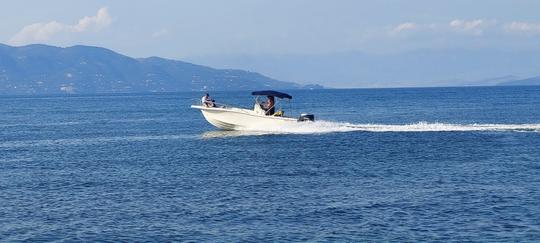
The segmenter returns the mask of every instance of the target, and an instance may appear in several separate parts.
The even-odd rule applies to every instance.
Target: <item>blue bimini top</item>
[[[253,90],[252,95],[271,96],[278,97],[278,98],[283,99],[283,98],[292,99],[292,96],[288,94],[276,91],[269,90],[266,90],[262,91],[254,91]]]

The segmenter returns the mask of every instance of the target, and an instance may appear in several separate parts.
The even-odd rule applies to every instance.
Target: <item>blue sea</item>
[[[540,241],[540,86],[534,87],[494,87],[317,90],[291,90],[292,102],[284,104],[285,114],[314,113],[317,122],[277,129],[240,131],[220,131],[208,124],[199,111],[189,107],[204,94],[200,92],[156,94],[142,94],[0,97],[0,241],[210,241],[214,242],[261,241],[379,242],[384,241],[456,241],[521,242]],[[252,107],[253,99],[249,92],[212,92],[211,97],[222,103]]]

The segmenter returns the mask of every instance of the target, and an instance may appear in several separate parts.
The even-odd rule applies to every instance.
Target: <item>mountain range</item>
[[[511,80],[503,82],[498,83],[497,85],[502,86],[531,86],[540,85],[540,76],[536,76],[538,77],[534,77],[525,79],[519,79]]]
[[[317,83],[330,87],[400,87],[522,85],[540,85],[540,52],[527,52],[484,50],[419,50],[410,52],[379,55],[356,52],[318,55],[250,56],[238,56],[214,58],[192,58],[187,62],[156,57],[142,58],[132,58],[104,48],[78,45],[64,48],[38,44],[18,47],[0,44],[0,95],[22,94],[99,93],[127,93],[234,90],[285,89],[324,88],[319,85],[305,85],[279,80],[294,80],[304,84]],[[220,69],[194,64],[189,62],[203,63]],[[237,67],[245,68],[256,72],[238,70]],[[257,72],[268,74],[275,78],[267,77]]]
[[[349,88],[359,87],[366,88],[404,87],[474,86],[498,85],[505,82],[540,76],[540,51],[501,50],[497,49],[464,49],[460,48],[450,49],[421,49],[389,53],[370,53],[358,51],[346,51],[337,53],[264,55],[247,54],[239,55],[214,55],[185,58],[189,61],[221,68],[240,67],[270,75],[276,79],[293,80],[300,83],[317,83],[328,87]]]
[[[120,93],[153,92],[201,91],[224,90],[290,89],[309,88],[321,88],[321,86],[313,85],[306,86],[291,82],[281,81],[253,72],[234,69],[217,69],[185,62],[156,57],[142,58],[132,58],[104,48],[80,45],[64,48],[38,44],[16,47],[0,44],[0,94],[47,94],[70,93]]]

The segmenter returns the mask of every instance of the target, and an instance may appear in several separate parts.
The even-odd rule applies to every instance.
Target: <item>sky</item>
[[[293,55],[304,54],[313,55],[356,51],[368,53],[396,53],[422,49],[450,49],[454,48],[535,51],[540,50],[540,0],[458,0],[446,1],[424,0],[379,0],[375,1],[345,0],[195,0],[188,1],[178,0],[131,1],[125,0],[106,1],[102,0],[57,0],[39,1],[21,0],[0,2],[2,19],[0,26],[0,43],[17,46],[38,43],[60,46],[85,45],[102,46],[133,57],[157,56],[176,59],[210,57],[230,55]]]

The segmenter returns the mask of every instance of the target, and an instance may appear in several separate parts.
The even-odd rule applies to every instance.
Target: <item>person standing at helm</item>
[[[274,96],[267,96],[267,101],[265,103],[264,107],[263,107],[266,112],[264,113],[267,115],[273,115],[275,112],[275,101]]]

